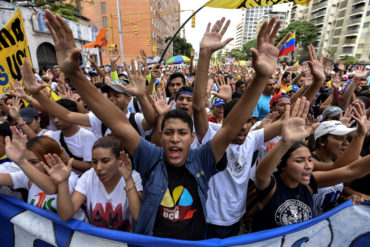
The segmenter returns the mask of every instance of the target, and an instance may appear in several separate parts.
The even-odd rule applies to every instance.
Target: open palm
[[[27,140],[26,136],[21,134],[16,127],[11,126],[10,128],[12,133],[12,140],[8,137],[6,137],[5,142],[5,148],[7,156],[10,159],[14,162],[18,164],[21,160],[23,160],[25,156],[26,144]]]
[[[54,154],[55,155],[48,154],[44,156],[47,164],[43,163],[42,161],[42,165],[53,180],[56,184],[59,184],[68,179],[71,173],[73,159],[70,159],[67,166],[65,165],[58,155]]]
[[[221,41],[224,34],[227,30],[230,23],[229,19],[223,27],[223,25],[225,21],[225,18],[221,18],[223,19],[217,21],[213,27],[211,31],[210,29],[211,25],[210,22],[207,27],[206,31],[201,42],[200,49],[203,49],[208,51],[212,53],[222,48],[232,40],[233,40],[233,38],[229,38],[224,41]]]
[[[29,93],[33,94],[37,94],[37,93],[48,85],[47,83],[38,83],[35,77],[31,67],[30,63],[26,57],[23,64],[21,67],[21,73],[24,85]]]

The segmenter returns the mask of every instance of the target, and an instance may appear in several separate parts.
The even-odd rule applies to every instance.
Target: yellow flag
[[[299,66],[299,61],[298,59],[294,65],[295,66]]]
[[[248,8],[260,6],[266,6],[280,4],[290,2],[294,2],[298,4],[304,5],[310,2],[310,0],[210,0],[204,5],[208,7],[219,8],[235,9],[240,8]]]
[[[10,89],[10,83],[8,82],[13,82],[13,78],[21,81],[21,77],[20,68],[24,61],[26,56],[31,62],[31,59],[28,47],[28,43],[23,21],[21,10],[18,9],[8,23],[0,30],[2,37],[0,44],[0,94],[6,94]]]

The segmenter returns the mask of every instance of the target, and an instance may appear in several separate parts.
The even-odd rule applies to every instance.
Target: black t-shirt
[[[184,166],[177,168],[167,165],[168,181],[168,187],[166,192],[158,209],[154,229],[154,236],[172,238],[191,240],[200,240],[205,238],[205,219],[200,199],[198,193],[196,180],[190,172]]]
[[[295,188],[290,188],[284,184],[278,172],[274,172],[275,179],[271,178],[271,183],[267,188],[261,191],[256,190],[259,201],[262,201],[272,189],[275,181],[276,181],[276,190],[271,199],[262,210],[255,215],[252,225],[252,231],[259,231],[274,228],[280,226],[302,222],[312,218],[313,206],[313,201],[311,193],[307,186],[300,184]],[[317,192],[317,183],[312,175],[309,184],[314,194]]]

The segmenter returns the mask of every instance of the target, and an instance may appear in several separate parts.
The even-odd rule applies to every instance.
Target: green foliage
[[[346,64],[346,66],[350,64],[354,65],[355,64],[359,64],[360,62],[359,60],[352,56],[344,56],[343,58],[342,56],[342,61],[345,66]]]
[[[276,44],[289,32],[295,32],[296,36],[296,43],[300,44],[304,47],[306,47],[310,44],[314,44],[317,40],[318,33],[317,32],[317,27],[313,24],[311,22],[303,21],[297,21],[290,24],[284,29],[280,31],[276,38]]]
[[[253,40],[251,40],[246,43],[243,47],[243,51],[245,54],[245,60],[251,60],[252,58],[252,53],[250,51],[251,48],[256,48],[257,46],[257,40],[255,39]]]
[[[35,4],[35,7],[39,7],[43,9],[50,9],[54,14],[58,14],[62,16],[62,17],[72,21],[76,21],[79,19],[77,18],[76,18],[75,14],[79,15],[79,12],[75,5],[70,4],[66,4],[64,0],[26,0]],[[78,0],[74,1],[77,2]]]
[[[176,36],[173,42],[173,55],[184,55],[190,57],[191,51],[193,48],[191,44],[186,41],[186,39]],[[167,37],[164,42],[168,42],[171,38],[172,37]]]
[[[230,51],[226,52],[226,57],[236,58],[234,59],[236,60],[245,60],[245,54],[242,50],[238,49],[233,49]]]

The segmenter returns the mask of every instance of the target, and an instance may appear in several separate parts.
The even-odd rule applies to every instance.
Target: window
[[[108,18],[105,16],[103,16],[103,26],[104,28],[108,28]]]
[[[106,14],[107,13],[106,6],[106,2],[101,2],[101,4],[102,14]]]

